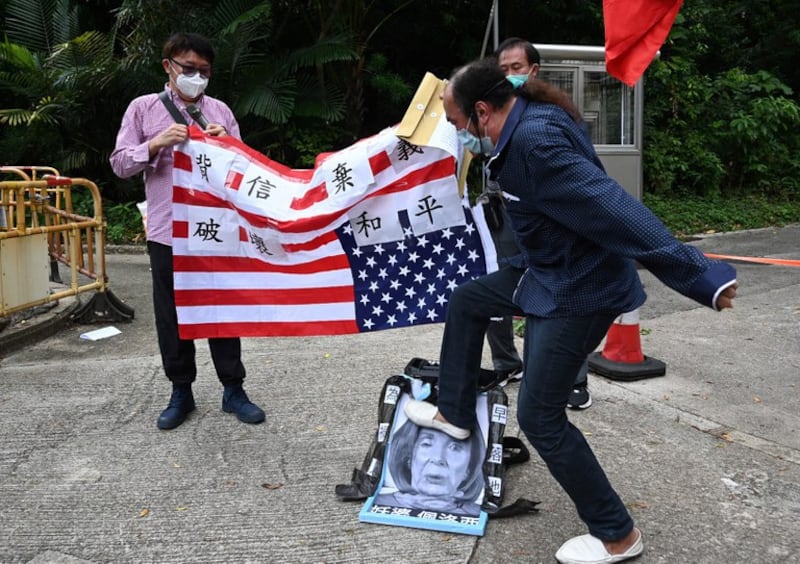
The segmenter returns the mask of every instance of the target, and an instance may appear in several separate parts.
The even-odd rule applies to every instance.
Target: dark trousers
[[[602,540],[618,540],[628,534],[634,526],[629,513],[612,487],[583,434],[568,419],[565,408],[572,389],[576,373],[586,361],[586,356],[598,346],[617,314],[603,314],[580,317],[546,319],[529,316],[526,321],[525,348],[525,371],[518,395],[517,418],[521,429],[548,467],[551,473],[574,502],[580,518],[586,523],[591,534]]]
[[[523,364],[514,342],[513,315],[508,315],[501,317],[496,317],[487,325],[486,337],[491,353],[494,370],[500,372],[511,372],[523,368]],[[588,357],[582,365],[576,376],[574,386],[586,386],[588,378]],[[524,271],[517,268],[518,280]]]
[[[196,379],[197,371],[195,360],[195,345],[193,340],[180,339],[178,335],[178,326],[174,292],[173,263],[172,247],[154,242],[147,242],[153,281],[153,297],[156,328],[163,367],[166,375],[174,384],[191,384]],[[224,385],[234,385],[241,384],[245,377],[245,370],[241,360],[241,342],[239,338],[210,338],[208,342],[213,363],[220,381]]]
[[[522,368],[523,364],[514,342],[513,315],[497,316],[487,325],[486,338],[491,351],[493,367],[497,372],[511,372]],[[490,197],[484,209],[497,256],[497,260],[500,268],[511,267],[512,261],[519,260],[520,252],[506,212],[502,197]],[[513,269],[518,281],[524,270],[520,269]]]
[[[475,424],[476,393],[485,335],[492,317],[523,315],[523,311],[510,300],[524,270],[509,266],[503,266],[499,270],[458,286],[451,295],[448,304],[440,354],[439,407],[446,419],[459,427],[470,428]]]
[[[633,523],[626,509],[609,482],[582,433],[570,423],[566,414],[566,407],[576,376],[587,357],[599,344],[614,320],[617,314],[603,314],[583,317],[549,319],[527,316],[524,351],[524,374],[518,397],[518,420],[521,429],[548,467],[551,473],[574,502],[580,516],[592,534],[603,540],[621,539],[631,531]],[[461,285],[455,289],[449,301],[441,351],[438,408],[448,421],[462,428],[473,428],[476,423],[476,390],[484,336],[490,317],[524,314],[511,300],[521,273],[519,269],[504,267],[498,271]]]
[[[490,348],[494,370],[501,372],[510,372],[522,368],[523,364],[518,352],[514,343],[513,316],[509,315],[494,319],[489,324],[487,328],[486,335],[487,341]]]

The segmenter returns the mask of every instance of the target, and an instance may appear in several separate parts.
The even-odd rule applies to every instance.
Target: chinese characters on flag
[[[234,138],[209,138],[193,127],[189,140],[175,151],[173,210],[173,242],[176,302],[182,339],[241,336],[288,336],[356,333],[443,321],[449,295],[458,284],[486,273],[487,267],[482,242],[470,209],[458,194],[455,158],[444,149],[412,145],[396,136],[393,128],[325,157],[313,170],[292,170],[261,155]]]

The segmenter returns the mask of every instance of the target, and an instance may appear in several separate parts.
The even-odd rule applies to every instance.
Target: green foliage
[[[277,132],[273,132],[274,137],[277,137],[277,141],[263,147],[263,152],[268,154],[276,161],[284,164],[291,163],[294,168],[314,168],[316,157],[322,153],[333,150],[329,148],[345,146],[353,143],[356,139],[343,128],[332,126],[321,128],[314,127],[308,124],[291,124]]]
[[[734,69],[723,74],[717,82],[719,90],[734,92],[731,117],[720,129],[718,149],[721,156],[728,164],[727,187],[736,194],[755,192],[778,196],[787,196],[800,193],[800,179],[796,174],[800,172],[799,139],[796,131],[800,125],[800,107],[793,101],[785,97],[788,89],[768,73],[762,71],[751,76]]]
[[[709,149],[707,136],[703,132],[687,129],[679,136],[672,130],[657,130],[649,133],[644,158],[646,192],[656,194],[692,194],[707,195],[719,192],[720,183],[725,171],[719,156]]]
[[[125,206],[142,198],[141,179],[115,179],[107,162],[123,112],[133,97],[160,89],[166,80],[160,64],[162,41],[175,30],[196,31],[211,38],[217,54],[208,94],[224,99],[235,111],[245,143],[290,167],[310,167],[319,153],[334,151],[398,122],[425,71],[445,78],[456,67],[494,47],[485,35],[491,1],[340,0],[332,10],[330,3],[277,0],[0,0],[0,144],[3,163],[52,165],[67,175],[90,178],[101,188],[107,210],[118,209],[124,224]],[[687,231],[790,220],[800,193],[800,110],[796,93],[800,87],[800,72],[795,62],[800,40],[796,0],[742,1],[731,4],[700,0],[684,4],[659,57],[646,72],[644,119],[644,191],[668,210],[684,210],[673,219]],[[601,45],[603,41],[601,2],[504,0],[499,11],[501,37],[524,36],[538,43]],[[480,190],[479,166],[471,166],[469,184],[473,193]],[[730,209],[725,202],[747,202]]]
[[[800,110],[791,88],[771,72],[761,69],[748,70],[737,40],[737,51],[720,44],[718,31],[724,27],[727,34],[747,34],[727,9],[703,3],[685,7],[677,19],[666,48],[667,56],[653,63],[647,73],[644,133],[644,161],[645,191],[658,195],[733,196],[765,195],[781,198],[796,198],[800,192],[798,145],[800,138],[796,133],[800,120]],[[699,68],[699,62],[713,62],[717,67],[703,73]],[[720,65],[721,54],[732,58],[738,65]]]
[[[514,334],[519,337],[524,338],[525,334],[526,319],[523,317],[518,318],[514,318],[512,321],[512,325]]]
[[[694,194],[698,195],[759,193],[785,195],[797,192],[798,184],[795,180],[800,160],[797,156],[798,137],[794,132],[800,124],[800,107],[786,95],[790,92],[784,84],[765,71],[749,74],[739,69],[728,70],[714,79],[678,79],[681,73],[672,68],[672,62],[658,63],[652,74],[654,80],[663,80],[670,92],[668,114],[663,106],[659,117],[657,108],[650,107],[646,124],[644,166],[647,188],[654,193]]]
[[[0,122],[8,126],[0,129],[0,151],[6,164],[52,165],[64,174],[89,178],[101,184],[108,168],[107,156],[116,133],[108,125],[118,123],[124,106],[113,80],[116,71],[112,36],[101,31],[81,30],[80,23],[81,6],[74,1],[62,0],[11,0],[7,5],[5,16],[7,35],[0,47],[0,91],[3,101],[0,111]]]
[[[209,84],[209,93],[228,102],[242,125],[243,136],[248,136],[248,118],[262,118],[272,124],[287,124],[295,115],[329,121],[339,121],[345,116],[343,96],[336,84],[328,85],[324,79],[324,67],[337,62],[353,60],[355,55],[345,36],[331,36],[299,45],[281,44],[275,41],[273,2],[253,0],[197,1],[125,0],[119,11],[118,25],[125,37],[122,64],[129,68],[142,68],[160,61],[161,44],[173,31],[175,13],[187,14],[182,21],[182,29],[195,31],[209,37],[215,47],[214,73]]]
[[[135,202],[119,203],[103,202],[103,214],[106,224],[106,241],[110,244],[119,244],[138,243],[144,241],[144,227],[141,214],[138,209]],[[89,192],[81,190],[72,190],[72,213],[86,217],[93,217],[94,202]]]
[[[53,50],[56,46],[67,41],[80,33],[78,22],[78,7],[68,0],[10,0],[6,6],[5,31],[9,40],[26,46],[33,51],[48,53]]]
[[[404,106],[414,95],[416,85],[412,85],[407,82],[398,74],[389,70],[389,63],[387,57],[382,53],[376,53],[369,57],[366,63],[365,69],[367,84],[379,95],[391,104]]]
[[[110,244],[122,244],[134,242],[141,242],[144,238],[144,230],[141,215],[136,206],[133,202],[114,204],[103,209],[106,220],[107,227],[106,232],[106,241]]]
[[[753,195],[732,198],[716,196],[707,197],[691,196],[680,197],[645,194],[643,201],[677,237],[688,237],[694,234],[712,232],[721,232],[784,225],[800,221],[800,198],[789,200],[770,199],[763,196]]]

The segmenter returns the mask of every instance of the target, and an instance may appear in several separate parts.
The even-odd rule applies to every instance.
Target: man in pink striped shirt
[[[194,341],[179,339],[174,290],[172,251],[172,231],[173,147],[188,139],[188,123],[194,122],[186,107],[193,105],[201,112],[193,111],[195,122],[210,136],[231,135],[239,139],[239,126],[230,108],[224,102],[203,94],[210,76],[214,55],[213,47],[207,39],[195,33],[175,33],[164,43],[162,65],[168,79],[163,92],[140,96],[131,102],[125,113],[110,160],[113,171],[123,179],[142,173],[145,183],[147,206],[147,246],[151,266],[156,327],[163,366],[167,377],[172,383],[172,393],[168,406],[158,417],[157,426],[161,429],[173,429],[181,424],[196,406],[191,387],[197,375]],[[209,347],[217,374],[224,387],[222,402],[223,411],[236,414],[239,420],[252,424],[264,422],[265,413],[249,399],[242,386],[245,371],[241,358],[241,343],[239,338],[209,338]]]

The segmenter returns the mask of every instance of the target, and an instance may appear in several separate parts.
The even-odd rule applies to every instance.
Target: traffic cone
[[[643,355],[641,348],[638,308],[631,312],[623,314],[617,318],[607,332],[605,344],[602,353],[595,352],[589,355],[589,368],[595,373],[614,380],[631,381],[664,375],[666,371],[666,366],[662,361]]]

